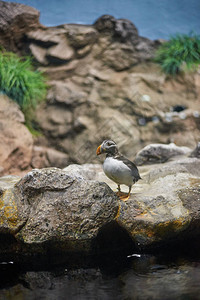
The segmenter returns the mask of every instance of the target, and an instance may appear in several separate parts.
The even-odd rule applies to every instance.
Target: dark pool
[[[70,263],[64,263],[57,266],[46,265],[42,267],[38,265],[34,269],[34,262],[30,267],[17,264],[13,262],[1,262],[0,267],[1,278],[0,285],[0,299],[7,300],[7,299],[22,300],[34,299],[57,300],[89,299],[93,300],[97,299],[101,300],[112,299],[135,299],[139,300],[146,299],[150,300],[155,299],[167,300],[180,299],[190,300],[200,299],[200,259],[189,257],[174,257],[155,255],[141,255],[133,253],[125,256],[121,254],[109,255],[96,259],[86,260],[76,266]]]

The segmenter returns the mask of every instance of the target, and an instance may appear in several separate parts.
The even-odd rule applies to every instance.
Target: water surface
[[[7,300],[25,299],[66,300],[96,300],[132,299],[143,300],[145,299],[166,300],[181,299],[190,300],[200,299],[200,259],[176,258],[147,255],[138,255],[134,254],[124,257],[116,255],[112,257],[105,256],[94,263],[94,261],[82,266],[76,268],[64,264],[50,269],[32,270],[23,270],[20,266],[16,266],[12,262],[0,265],[1,272],[0,299]]]
[[[38,9],[41,13],[40,22],[45,25],[48,26],[58,25],[68,23],[93,24],[95,20],[104,14],[110,14],[117,18],[125,18],[131,20],[139,30],[140,35],[153,39],[163,38],[168,39],[170,35],[178,32],[181,33],[189,33],[190,31],[194,31],[200,34],[200,0],[194,0],[136,0],[79,0],[50,0],[46,1],[42,0],[12,0],[12,2],[17,2],[29,5]]]

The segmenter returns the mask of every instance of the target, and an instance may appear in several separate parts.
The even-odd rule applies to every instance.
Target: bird
[[[131,161],[122,155],[118,150],[118,148],[116,144],[113,140],[104,140],[101,145],[97,148],[96,153],[98,155],[106,153],[106,157],[103,164],[103,170],[107,177],[113,181],[118,185],[118,190],[117,195],[118,195],[120,199],[125,201],[129,199],[132,187],[132,185],[140,179],[141,179],[137,166]],[[129,187],[129,191],[128,194],[126,193],[121,192],[121,190],[120,185],[123,184]]]

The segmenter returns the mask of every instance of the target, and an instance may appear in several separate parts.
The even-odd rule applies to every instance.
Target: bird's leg
[[[129,199],[132,186],[129,186],[129,190],[128,194],[126,193],[125,193],[120,196],[120,200],[121,200],[125,201]]]
[[[117,193],[116,193],[118,197],[119,195],[120,199],[121,197],[125,195],[123,194],[125,193],[121,192],[120,185],[118,183],[118,189],[117,187],[118,191]]]
[[[129,186],[129,193],[128,193],[130,197],[130,195],[132,186]]]

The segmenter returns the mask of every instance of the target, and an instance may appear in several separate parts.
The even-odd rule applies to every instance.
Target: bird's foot
[[[120,191],[116,192],[116,195],[119,197],[123,195],[124,195],[124,193]]]
[[[126,201],[129,199],[130,195],[130,193],[124,193],[120,191],[115,194],[121,199],[119,200]]]

